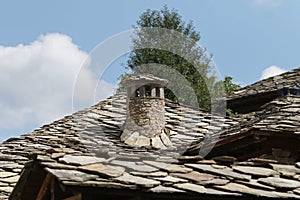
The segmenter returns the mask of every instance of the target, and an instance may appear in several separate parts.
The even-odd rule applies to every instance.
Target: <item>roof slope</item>
[[[300,97],[295,95],[288,95],[279,97],[268,103],[260,107],[260,111],[237,115],[236,119],[240,122],[227,129],[223,129],[218,135],[210,135],[210,138],[206,142],[204,147],[201,145],[201,141],[194,142],[185,153],[188,154],[198,152],[200,148],[205,149],[205,146],[209,146],[214,145],[214,149],[209,152],[208,157],[222,154],[227,155],[233,155],[242,160],[253,156],[256,153],[262,155],[267,152],[271,153],[273,148],[285,149],[294,152],[300,151],[299,141],[300,125],[299,119],[300,109]],[[300,158],[295,155],[294,159],[290,158],[289,163]],[[282,158],[281,162],[288,162],[286,158]],[[250,154],[251,144],[253,148]],[[265,142],[270,142],[267,144],[263,143]],[[215,143],[216,139],[219,142]]]
[[[263,106],[265,108],[264,112],[260,112],[260,115],[264,116],[261,120],[253,125],[253,128],[255,128],[266,131],[283,132],[286,134],[288,133],[295,134],[300,134],[300,96],[287,96],[281,97],[276,99],[269,103]]]
[[[265,131],[282,132],[286,134],[300,134],[300,116],[299,118],[300,110],[300,96],[289,95],[287,96],[282,96],[275,99],[263,105],[260,109],[260,111],[248,113],[249,114],[241,114],[235,119],[239,120],[239,123],[226,130],[223,130],[223,132],[220,136],[220,138],[225,138],[229,135],[233,135],[243,133],[250,130],[255,129]]]
[[[53,149],[58,148],[70,153],[74,153],[82,155],[87,154],[91,154],[107,158],[112,158],[117,157],[122,159],[135,158],[142,155],[143,157],[156,158],[161,154],[159,151],[152,151],[148,149],[132,149],[120,141],[119,137],[121,133],[126,116],[126,95],[121,92],[94,106],[44,126],[28,134],[23,135],[19,137],[9,139],[0,145],[0,176],[2,180],[0,180],[0,196],[3,195],[7,196],[11,192],[19,177],[20,172],[26,162],[38,155],[44,155]],[[166,127],[167,127],[174,146],[172,150],[163,152],[165,160],[173,160],[181,154],[191,143],[203,138],[208,134],[212,134],[224,127],[229,127],[238,123],[237,121],[215,117],[213,120],[210,114],[195,110],[166,101],[165,110]],[[215,124],[211,125],[212,121]]]
[[[97,157],[91,154],[66,153],[65,149],[56,149],[42,156],[37,157],[36,161],[47,172],[53,176],[68,190],[79,192],[87,190],[96,195],[105,196],[115,191],[115,196],[121,195],[121,191],[126,190],[126,194],[132,197],[136,196],[135,192],[138,191],[141,198],[148,196],[149,199],[162,199],[171,194],[176,194],[177,199],[183,199],[208,198],[215,199],[219,197],[223,199],[237,197],[241,199],[251,199],[256,196],[260,199],[269,198],[287,198],[300,199],[299,192],[300,183],[299,178],[300,169],[293,165],[281,165],[270,161],[254,159],[248,162],[232,163],[234,159],[227,157],[223,157],[215,158],[216,161],[210,160],[202,160],[198,157],[182,157],[178,160],[171,163],[165,161],[161,158],[151,160],[141,157],[136,161],[137,157],[124,159],[120,158],[110,158],[106,159]],[[17,197],[16,191],[12,197]],[[60,153],[61,157],[55,157]],[[96,187],[98,190],[91,190]]]
[[[198,156],[185,157],[181,155],[191,143],[201,141],[205,137],[210,137],[214,140],[218,140],[214,133],[219,132],[223,126],[229,130],[224,131],[224,137],[246,131],[254,121],[263,128],[263,122],[274,113],[283,111],[290,112],[289,108],[293,107],[292,100],[285,103],[273,102],[265,109],[271,111],[263,118],[249,118],[251,123],[240,123],[236,120],[224,119],[220,117],[213,117],[209,114],[169,102],[165,105],[166,126],[170,131],[170,135],[174,148],[168,151],[164,150],[156,151],[144,148],[131,148],[121,142],[119,138],[126,115],[126,102],[124,94],[118,94],[94,106],[52,123],[23,136],[12,138],[0,145],[0,196],[7,198],[20,176],[20,172],[26,162],[31,159],[44,170],[48,172],[69,189],[95,188],[102,194],[124,189],[128,191],[139,191],[141,196],[146,195],[163,195],[175,194],[180,199],[191,199],[198,195],[214,198],[238,197],[249,199],[256,197],[260,198],[300,198],[299,163],[292,165],[278,165],[276,161],[257,159],[252,159],[246,162],[235,162],[235,158],[221,157],[210,160],[203,160]],[[279,105],[280,110],[274,109],[273,105]],[[18,191],[14,191],[14,197],[18,198]],[[239,126],[238,132],[233,131]]]
[[[300,68],[295,69],[282,74],[265,79],[264,79],[253,84],[247,86],[235,91],[231,94],[228,96],[228,100],[259,94],[275,91],[286,87],[289,88],[299,88],[300,86]]]
[[[255,111],[259,111],[261,106],[267,103],[280,96],[283,96],[288,94],[292,94],[299,95],[300,93],[300,68],[272,77],[265,79],[235,91],[227,97],[227,104],[228,108],[229,108],[235,112],[242,113],[247,113]]]

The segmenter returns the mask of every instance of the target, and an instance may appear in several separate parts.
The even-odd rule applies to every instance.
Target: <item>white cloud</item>
[[[254,4],[260,6],[275,6],[275,7],[280,5],[283,1],[281,0],[253,0]]]
[[[278,75],[283,73],[287,71],[277,66],[273,65],[271,65],[271,66],[262,71],[261,75],[261,79],[265,79],[270,77]]]
[[[4,46],[0,46],[0,106],[1,113],[0,118],[0,142],[5,132],[10,133],[14,130],[22,131],[27,130],[34,124],[39,126],[43,124],[48,123],[72,112],[72,99],[73,87],[78,73],[80,69],[83,74],[85,79],[82,91],[87,91],[93,89],[97,86],[97,77],[87,68],[81,68],[84,61],[89,58],[88,54],[77,47],[72,41],[70,37],[62,34],[54,33],[40,36],[36,41],[28,45],[21,45],[10,47]],[[107,83],[105,89],[99,96],[99,98],[104,98],[111,94],[112,86]],[[85,94],[80,94],[80,96],[85,96]]]
[[[105,99],[105,98],[110,96],[113,93],[111,92],[115,93],[116,89],[117,91],[118,86],[107,82],[103,80],[100,80],[97,87],[97,90],[95,95],[96,99]]]

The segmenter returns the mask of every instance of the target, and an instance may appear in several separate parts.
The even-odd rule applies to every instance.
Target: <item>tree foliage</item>
[[[132,40],[134,49],[129,56],[127,64],[129,68],[133,70],[134,73],[149,73],[162,78],[166,78],[172,81],[174,87],[178,89],[177,94],[175,94],[173,90],[166,88],[165,93],[166,98],[179,102],[194,106],[196,105],[205,110],[209,110],[211,106],[211,96],[215,94],[209,94],[209,88],[213,88],[217,78],[212,74],[211,59],[211,55],[207,54],[206,50],[197,45],[200,39],[200,33],[196,31],[192,21],[187,23],[182,20],[182,18],[176,10],[170,10],[166,5],[160,10],[147,10],[142,14],[134,27],[139,30],[136,35]],[[182,34],[190,40],[183,40],[175,37],[176,36],[155,30],[151,33],[142,30],[143,27],[150,27],[174,30]],[[166,46],[164,50],[153,48],[143,48],[148,47],[158,42]],[[179,76],[175,76],[176,72],[186,80],[184,81],[177,80]],[[161,65],[159,68],[152,67],[153,63]],[[194,92],[196,99],[190,93],[189,87]],[[152,35],[159,35],[160,37],[154,39]],[[187,81],[188,85],[184,83]],[[171,67],[174,71],[170,70]]]
[[[228,76],[226,76],[223,82],[225,91],[227,95],[238,89],[239,89],[242,87],[238,84],[236,84],[232,82],[232,77]]]
[[[236,90],[241,88],[242,87],[238,84],[233,83],[232,80],[233,78],[229,76],[226,76],[222,82],[224,86],[224,90],[225,90],[227,96],[229,95]],[[226,115],[230,117],[235,117],[238,113],[235,112],[234,113],[232,109],[228,108],[226,110]]]

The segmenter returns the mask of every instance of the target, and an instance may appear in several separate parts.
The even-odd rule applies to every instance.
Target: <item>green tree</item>
[[[228,76],[226,76],[223,82],[225,91],[227,95],[231,94],[234,91],[241,88],[242,87],[238,84],[234,84],[232,81],[232,77]]]
[[[174,9],[170,10],[166,5],[160,10],[147,10],[142,14],[134,27],[138,29],[136,36],[132,38],[133,45],[134,49],[129,56],[127,64],[130,69],[135,73],[149,73],[162,78],[166,78],[172,81],[174,85],[180,88],[179,95],[177,95],[170,89],[166,88],[165,93],[166,98],[170,99],[176,102],[180,102],[186,104],[199,107],[206,110],[210,110],[211,106],[211,98],[213,94],[209,94],[209,88],[214,88],[213,86],[217,81],[212,71],[211,62],[211,55],[207,54],[206,50],[197,45],[200,39],[200,33],[196,31],[192,21],[187,23],[183,21],[181,15]],[[150,33],[142,30],[144,27],[148,27],[168,29],[177,31],[180,33],[185,35],[190,40],[184,40],[176,38],[176,36],[154,30]],[[188,82],[190,86],[186,86],[184,82],[177,80],[176,76],[172,74],[168,68],[163,66],[169,66],[185,78]],[[158,42],[163,43],[168,50],[163,50],[152,48],[141,48]],[[161,68],[155,68],[151,67],[153,63],[160,64]],[[196,100],[190,93],[189,87],[191,87],[196,97]],[[153,35],[160,35],[159,40],[156,36],[154,40]],[[180,52],[176,54],[172,53],[173,51]]]
[[[242,87],[238,84],[233,83],[232,81],[232,77],[228,76],[226,76],[222,82],[224,86],[224,90],[225,90],[227,96],[229,95],[236,90],[241,88]],[[226,115],[230,117],[234,117],[239,113],[234,112],[229,108],[227,108],[226,111]]]

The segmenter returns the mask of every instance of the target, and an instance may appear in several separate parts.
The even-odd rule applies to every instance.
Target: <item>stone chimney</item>
[[[139,75],[134,75],[121,82],[122,84],[127,90],[127,118],[125,124],[123,133],[121,135],[121,140],[125,143],[131,146],[136,147],[144,147],[158,149],[164,149],[172,145],[170,140],[166,133],[165,126],[165,119],[164,114],[165,110],[164,93],[164,87],[168,81],[164,79],[157,78],[152,75],[141,74]]]

